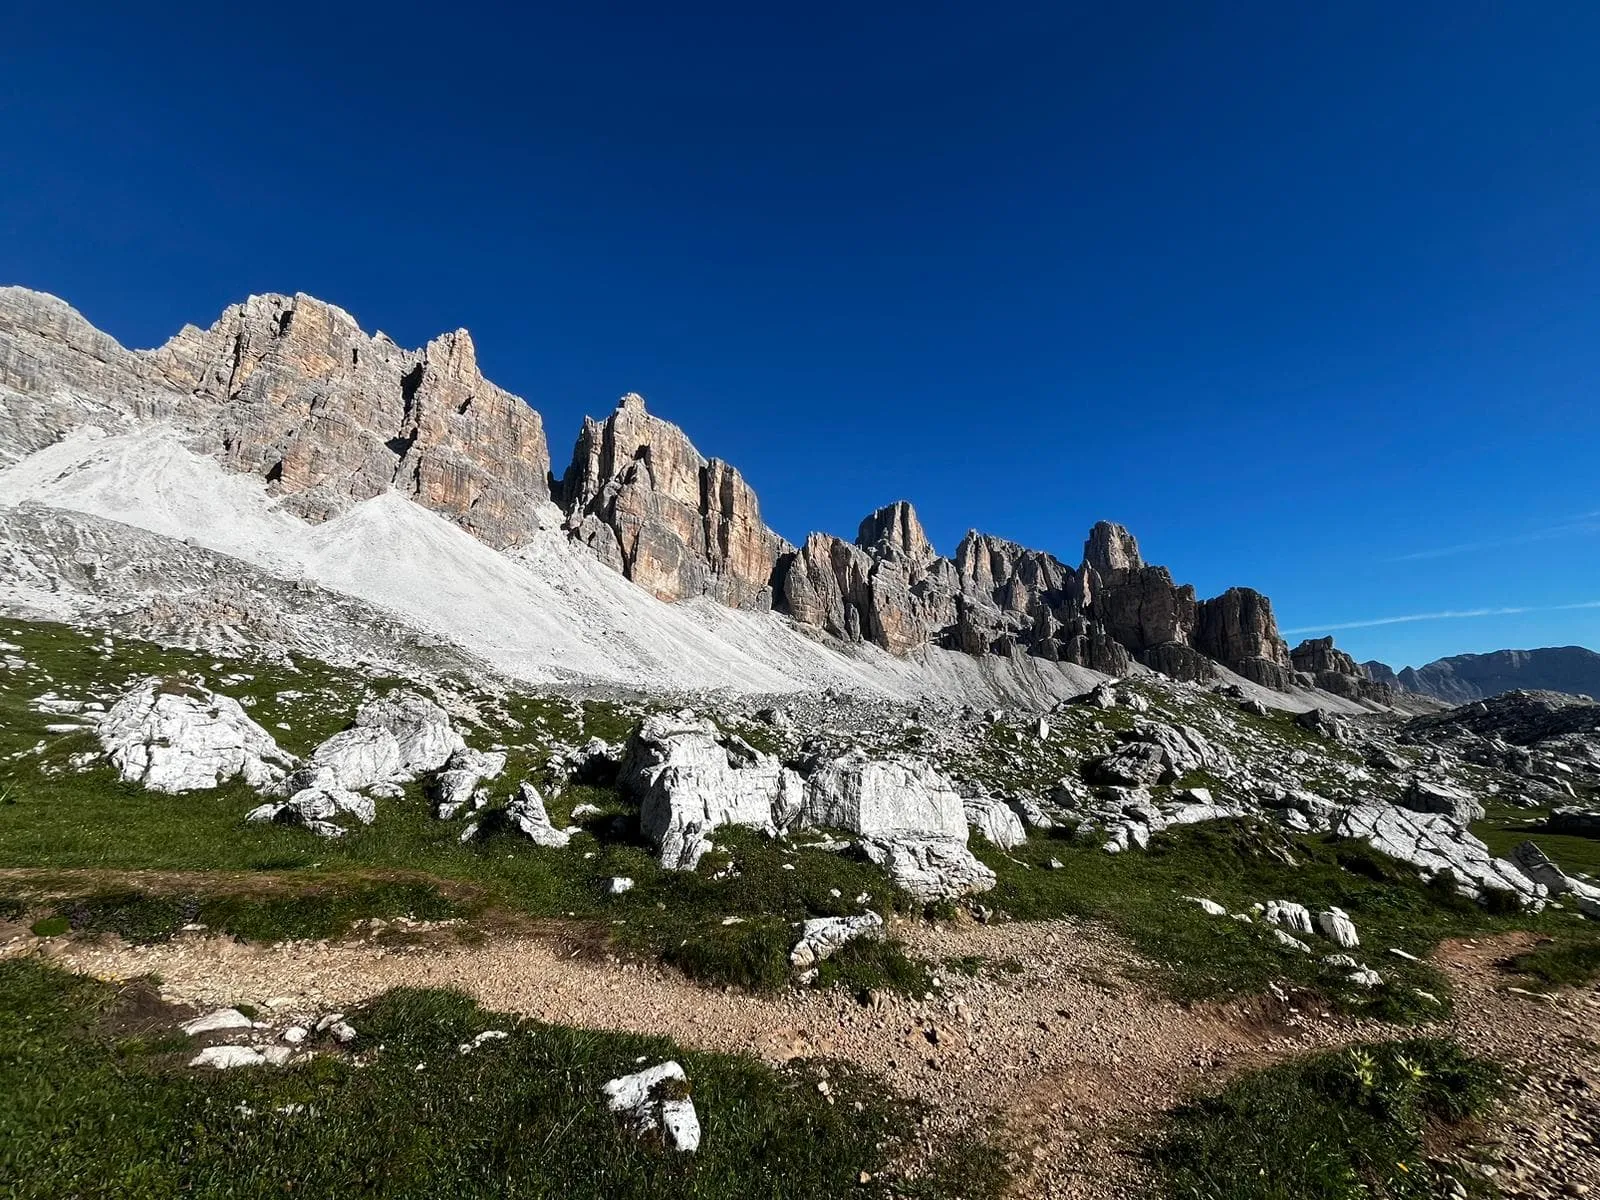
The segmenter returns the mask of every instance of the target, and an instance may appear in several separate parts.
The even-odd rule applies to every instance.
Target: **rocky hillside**
[[[1374,681],[1457,705],[1515,690],[1544,691],[1594,697],[1600,696],[1600,654],[1579,646],[1519,650],[1503,650],[1482,654],[1467,654],[1438,659],[1420,668],[1407,667],[1398,672],[1378,661],[1361,664]]]
[[[1328,642],[1288,649],[1268,598],[1245,587],[1206,600],[1143,558],[1132,533],[1105,521],[1090,530],[1078,565],[988,534],[970,531],[949,558],[936,553],[910,504],[899,500],[865,517],[853,540],[815,532],[796,548],[764,524],[755,492],[732,464],[702,456],[681,429],[647,412],[642,397],[627,394],[604,420],[585,420],[564,475],[555,478],[542,419],[529,405],[483,378],[467,331],[442,335],[416,351],[362,331],[348,313],[308,296],[259,295],[228,309],[208,330],[187,327],[155,351],[127,351],[54,296],[0,288],[0,464],[20,464],[83,430],[117,434],[150,429],[262,487],[274,514],[314,526],[348,518],[382,495],[401,494],[500,553],[547,552],[552,529],[564,533],[569,554],[598,560],[662,602],[707,599],[736,610],[779,614],[825,647],[869,646],[923,663],[931,651],[951,651],[977,659],[1030,659],[1119,676],[1144,666],[1183,681],[1231,676],[1277,691],[1313,688],[1362,704],[1385,704],[1391,691]],[[100,486],[101,502],[88,511],[124,519]],[[186,537],[195,533],[175,518],[156,531]],[[57,503],[28,485],[14,489],[21,498]]]

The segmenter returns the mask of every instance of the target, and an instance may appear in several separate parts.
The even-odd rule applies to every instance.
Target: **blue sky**
[[[486,372],[544,413],[557,462],[565,463],[579,420],[633,389],[753,481],[770,523],[794,540],[814,527],[847,534],[878,503],[911,498],[941,551],[974,526],[1076,559],[1093,520],[1117,519],[1204,596],[1238,582],[1268,592],[1292,641],[1328,628],[1357,655],[1415,664],[1449,652],[1600,641],[1600,499],[1595,484],[1600,434],[1600,7],[1591,3],[1003,5],[535,5],[516,15],[467,3],[230,10],[213,5],[108,5],[85,1],[9,21],[0,67],[0,278],[59,293],[127,344],[148,345],[254,291],[310,291],[410,345],[458,325],[473,330]],[[1443,612],[1487,614],[1355,624]]]

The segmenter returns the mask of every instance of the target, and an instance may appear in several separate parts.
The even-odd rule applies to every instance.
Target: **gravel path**
[[[1013,1157],[1019,1196],[1071,1199],[1135,1195],[1144,1179],[1137,1149],[1152,1121],[1192,1089],[1218,1086],[1231,1074],[1297,1053],[1393,1032],[1293,1006],[1282,997],[1183,1007],[1130,980],[1138,961],[1098,926],[1058,921],[988,927],[905,925],[895,930],[916,954],[935,962],[975,954],[991,965],[974,978],[952,972],[935,998],[884,997],[867,1006],[840,992],[798,992],[769,997],[704,989],[661,967],[577,955],[547,938],[509,936],[467,946],[445,931],[430,944],[388,944],[388,929],[351,942],[256,946],[198,934],[151,946],[17,938],[0,953],[44,952],[69,968],[112,980],[157,973],[165,999],[206,1008],[248,1001],[286,1018],[344,1008],[398,985],[459,988],[489,1008],[571,1025],[665,1035],[699,1049],[753,1054],[773,1064],[811,1055],[845,1058],[872,1071],[899,1093],[928,1101],[943,1114],[926,1136],[976,1120],[998,1120]],[[1494,990],[1493,960],[1508,952],[1506,944],[1464,942],[1442,948],[1441,963],[1462,989],[1452,1030],[1471,1048],[1496,1055],[1516,1072],[1516,1097],[1502,1131],[1505,1158],[1494,1170],[1509,1196],[1582,1195],[1561,1187],[1599,1186],[1592,1138],[1600,1134],[1600,1058],[1594,1040],[1600,997],[1593,989],[1545,1001]]]

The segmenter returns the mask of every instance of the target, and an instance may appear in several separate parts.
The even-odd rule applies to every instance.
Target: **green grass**
[[[1060,830],[1055,837],[1036,837],[1007,856],[980,848],[978,853],[997,873],[1000,883],[985,901],[1020,920],[1072,915],[1106,921],[1155,964],[1155,981],[1168,993],[1188,1001],[1260,992],[1273,982],[1286,981],[1304,987],[1342,1009],[1391,1020],[1417,1020],[1442,1015],[1449,1003],[1447,979],[1433,968],[1386,954],[1391,946],[1425,958],[1442,938],[1529,927],[1567,928],[1550,918],[1493,913],[1454,893],[1443,880],[1425,885],[1415,871],[1359,843],[1326,836],[1293,837],[1265,822],[1227,821],[1175,828],[1153,839],[1149,851],[1108,855]],[[1371,990],[1353,987],[1317,960],[1339,948],[1315,935],[1303,938],[1315,951],[1309,955],[1280,946],[1259,920],[1251,924],[1208,915],[1184,895],[1204,896],[1237,913],[1271,899],[1298,901],[1314,911],[1336,905],[1350,913],[1363,944],[1350,954],[1383,974],[1385,985]],[[1417,995],[1416,988],[1434,995],[1441,1005]],[[1063,863],[1063,869],[1048,869],[1051,858]]]
[[[1549,940],[1526,952],[1511,957],[1505,964],[1508,971],[1532,977],[1554,986],[1584,986],[1600,977],[1600,936],[1578,937],[1570,935]]]
[[[1422,1039],[1366,1045],[1306,1058],[1236,1079],[1217,1096],[1193,1102],[1174,1113],[1152,1154],[1165,1194],[1177,1200],[1350,1200],[1371,1195],[1404,1200],[1441,1195],[1439,1176],[1428,1160],[1441,1133],[1467,1134],[1462,1124],[1488,1110],[1500,1088],[1498,1071],[1491,1065],[1468,1057],[1453,1041]]]
[[[914,1145],[920,1111],[884,1098],[846,1066],[811,1064],[776,1071],[746,1058],[688,1051],[662,1039],[577,1030],[486,1012],[456,993],[404,989],[391,992],[350,1014],[363,1066],[334,1054],[298,1066],[197,1073],[182,1066],[194,1049],[152,1012],[130,1030],[126,992],[30,961],[0,962],[0,1191],[19,1200],[91,1197],[162,1200],[168,1197],[382,1196],[396,1198],[529,1196],[738,1198],[908,1194],[977,1200],[997,1195],[1004,1181],[992,1150],[954,1138],[948,1159],[935,1160],[913,1192],[896,1187],[897,1162]],[[701,1151],[676,1155],[627,1129],[607,1112],[599,1089],[607,1079],[636,1070],[639,1058],[682,1062],[704,1128]],[[484,1029],[506,1029],[510,1036],[463,1056],[457,1046]],[[817,1090],[825,1071],[830,1094]]]
[[[441,895],[433,885],[390,882],[355,882],[316,887],[285,896],[247,892],[217,894],[156,894],[130,889],[92,893],[55,903],[55,915],[46,921],[58,932],[111,933],[135,944],[166,941],[190,923],[204,925],[207,930],[256,941],[332,938],[347,933],[357,919],[404,917],[420,921],[437,921],[465,915],[470,909]]]
[[[525,777],[538,783],[558,825],[582,802],[600,808],[566,850],[541,849],[510,833],[459,844],[462,821],[438,822],[419,784],[378,805],[378,822],[330,842],[296,829],[241,821],[260,798],[239,782],[208,792],[169,797],[121,782],[106,766],[69,770],[70,756],[96,748],[92,733],[49,735],[31,700],[49,689],[71,698],[108,698],[142,674],[204,679],[240,700],[286,747],[302,753],[348,722],[361,702],[387,684],[316,663],[216,662],[204,655],[123,640],[105,657],[95,636],[61,625],[0,622],[0,636],[22,644],[33,670],[0,674],[0,867],[99,869],[91,879],[0,882],[0,901],[35,919],[78,913],[74,928],[157,938],[190,921],[249,938],[329,937],[363,916],[507,913],[583,926],[585,939],[668,961],[699,980],[768,989],[786,985],[797,921],[859,911],[856,896],[884,915],[922,911],[861,858],[784,845],[743,830],[724,830],[698,873],[663,872],[639,834],[636,809],[608,788],[555,786],[547,767],[553,747],[597,736],[622,741],[643,709],[549,695],[493,695],[462,679],[451,684],[479,713],[462,727],[471,745],[507,747],[508,770],[490,789],[503,798]],[[975,850],[999,874],[999,887],[982,902],[1022,920],[1077,914],[1107,921],[1154,961],[1162,986],[1185,1000],[1252,992],[1286,979],[1368,1015],[1411,1018],[1439,1014],[1416,988],[1448,1000],[1439,974],[1382,953],[1391,945],[1424,957],[1442,937],[1525,927],[1560,933],[1562,920],[1488,913],[1357,844],[1289,838],[1275,827],[1224,823],[1172,831],[1143,852],[1111,856],[1058,830],[1003,855],[975,840]],[[987,727],[967,776],[1045,787],[1135,719],[1128,710],[1075,707],[1052,718],[1048,740],[1003,724]],[[1209,917],[1180,896],[1203,894],[1236,911],[1272,898],[1349,910],[1365,942],[1358,956],[1390,981],[1374,993],[1353,990],[1315,960],[1334,948],[1313,938],[1313,957],[1281,949],[1261,928]],[[1251,740],[1355,762],[1351,752],[1306,734],[1287,716],[1250,717],[1208,693],[1176,698],[1151,690],[1152,718],[1184,721],[1237,750]],[[857,944],[824,967],[819,982],[856,989],[927,990],[928,972],[893,941]],[[1568,869],[1600,868],[1600,842],[1538,837]],[[141,884],[140,894],[108,906],[103,893],[132,869],[199,874]],[[1507,815],[1482,832],[1499,850],[1521,839]],[[611,898],[605,884],[613,875],[633,878],[633,890]],[[1223,800],[1225,787],[1203,773],[1187,780],[1212,786]],[[771,734],[764,726],[738,724],[747,735]]]
[[[44,726],[62,720],[33,711],[32,699],[50,689],[69,699],[109,698],[137,677],[202,678],[237,699],[287,748],[301,754],[349,723],[362,700],[389,685],[316,663],[222,662],[189,652],[120,640],[109,660],[95,650],[98,638],[66,626],[0,621],[0,635],[19,644],[36,671],[0,674],[0,867],[231,873],[227,880],[203,891],[184,881],[107,899],[102,881],[74,893],[58,879],[48,909],[24,880],[0,885],[10,903],[26,900],[34,916],[74,915],[74,929],[113,932],[139,941],[163,937],[189,921],[256,940],[334,936],[359,917],[403,914],[431,918],[489,909],[586,923],[622,950],[664,959],[709,982],[771,989],[788,983],[796,922],[815,916],[855,914],[860,894],[880,914],[917,908],[867,862],[821,851],[790,849],[741,829],[717,834],[727,853],[709,855],[698,873],[664,872],[638,834],[637,811],[608,788],[578,786],[557,790],[546,769],[553,746],[599,736],[616,743],[629,736],[640,710],[594,701],[535,695],[492,696],[456,681],[475,703],[481,720],[463,728],[471,745],[508,747],[508,768],[490,790],[503,798],[525,777],[536,781],[557,824],[568,824],[574,807],[588,802],[601,810],[566,850],[542,849],[509,832],[463,845],[457,839],[465,820],[438,822],[420,785],[409,785],[401,799],[378,801],[379,820],[336,840],[318,839],[299,829],[241,821],[261,799],[240,781],[206,792],[166,796],[120,781],[108,766],[68,769],[69,756],[97,748],[92,733],[46,734]],[[854,949],[823,968],[819,983],[923,991],[927,973],[892,941]],[[619,898],[606,895],[612,876],[630,876],[637,886]],[[233,874],[265,873],[259,888]],[[710,877],[729,863],[737,869],[730,879]],[[279,898],[284,889],[307,892],[304,898]]]

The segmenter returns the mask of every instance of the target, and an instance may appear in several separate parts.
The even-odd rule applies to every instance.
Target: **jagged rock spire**
[[[911,504],[903,499],[879,508],[860,522],[856,543],[860,548],[884,557],[896,557],[918,562],[930,561],[937,556]]]
[[[1123,525],[1101,520],[1093,526],[1084,545],[1084,564],[1093,568],[1104,576],[1113,572],[1138,570],[1144,567],[1137,540]]]
[[[663,600],[676,601],[706,595],[737,608],[766,608],[771,606],[773,574],[779,555],[791,549],[763,524],[755,494],[736,469],[719,459],[704,459],[679,427],[649,414],[639,393],[624,394],[604,422],[586,418],[561,488],[568,530],[609,564]]]

